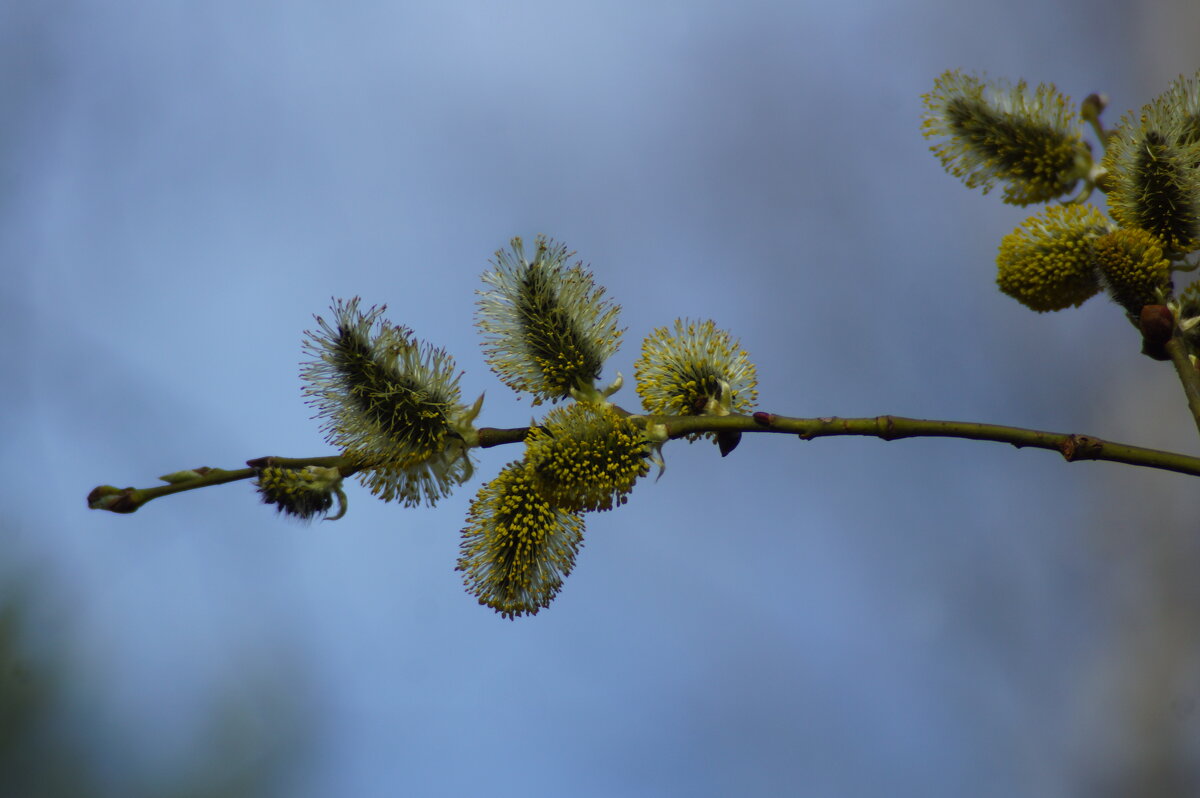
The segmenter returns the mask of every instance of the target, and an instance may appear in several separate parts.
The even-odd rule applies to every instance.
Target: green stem
[[[834,436],[856,436],[877,437],[886,441],[911,437],[944,437],[1007,443],[1018,448],[1028,447],[1057,451],[1068,461],[1087,460],[1104,460],[1200,476],[1200,458],[1187,455],[1108,441],[1092,436],[1073,433],[1060,433],[984,423],[918,419],[888,415],[860,418],[823,417],[819,418],[797,418],[761,412],[751,415],[703,416],[632,416],[642,426],[662,426],[671,440],[698,433],[718,433],[722,432],[795,434],[803,440]],[[482,446],[487,447],[523,441],[530,428],[520,427],[509,429],[483,428],[479,429]]]
[[[737,431],[794,434],[805,440],[829,436],[860,436],[877,437],[887,441],[910,437],[946,437],[1007,443],[1019,448],[1028,447],[1057,451],[1069,462],[1080,460],[1104,460],[1200,476],[1200,458],[1186,455],[1107,441],[1087,435],[1051,432],[984,423],[916,419],[887,415],[863,418],[794,418],[759,412],[751,416],[733,415],[721,417],[651,417],[648,421],[665,423],[669,437],[676,438],[699,432]]]
[[[1086,435],[1050,432],[984,423],[916,419],[889,415],[861,418],[793,418],[759,411],[751,415],[701,416],[631,416],[639,425],[665,428],[668,438],[675,439],[698,433],[762,433],[793,434],[804,440],[830,436],[867,436],[889,441],[908,437],[944,437],[1007,443],[1019,448],[1028,447],[1056,451],[1068,461],[1102,460],[1200,476],[1200,457],[1112,442]],[[266,466],[298,468],[310,465],[339,468],[345,477],[356,472],[359,467],[340,455],[309,458],[266,457],[248,461],[248,468],[234,470],[197,469],[197,477],[165,485],[142,489],[99,486],[88,497],[89,508],[129,514],[155,498],[185,491],[251,478]],[[481,448],[522,442],[530,431],[530,427],[500,428],[485,427],[477,429]]]
[[[197,476],[154,487],[141,489],[129,487],[123,489],[106,485],[98,486],[88,496],[89,509],[103,509],[118,513],[132,513],[148,502],[161,497],[178,493],[246,479],[256,476],[260,468],[268,467],[301,468],[309,465],[339,468],[343,476],[348,476],[358,470],[349,460],[340,456],[326,456],[311,458],[292,458],[266,457],[248,461],[250,467],[231,470],[204,467],[193,469]]]
[[[1188,405],[1198,429],[1200,432],[1200,372],[1192,362],[1186,345],[1178,335],[1166,342],[1165,348],[1174,366],[1184,390]]]

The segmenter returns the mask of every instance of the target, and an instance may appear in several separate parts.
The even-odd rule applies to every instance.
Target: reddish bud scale
[[[1143,344],[1142,353],[1156,360],[1164,361],[1170,359],[1165,346],[1173,338],[1174,328],[1174,320],[1170,309],[1164,305],[1144,305],[1141,310],[1139,318],[1139,325],[1143,338]]]
[[[118,489],[112,486],[98,486],[88,495],[88,505],[90,509],[100,509],[123,514],[134,513],[141,506],[132,498],[133,488]]]

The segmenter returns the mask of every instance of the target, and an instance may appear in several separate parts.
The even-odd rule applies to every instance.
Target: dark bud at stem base
[[[1164,305],[1144,305],[1140,312],[1138,325],[1143,337],[1142,353],[1147,356],[1160,361],[1168,361],[1170,357],[1166,350],[1166,344],[1173,337],[1174,329],[1174,320],[1170,309]]]
[[[716,441],[722,457],[729,455],[738,445],[741,442],[742,432],[736,431],[721,431],[716,433]]]

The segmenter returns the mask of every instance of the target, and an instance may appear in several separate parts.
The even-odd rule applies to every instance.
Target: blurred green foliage
[[[139,750],[122,749],[114,762],[114,749],[127,735],[79,712],[67,698],[74,668],[68,664],[61,647],[47,653],[31,643],[31,625],[35,599],[29,593],[0,589],[0,795],[9,798],[234,798],[285,795],[285,786],[305,724],[296,724],[289,698],[281,700],[264,686],[262,694],[273,720],[265,726],[234,699],[214,700],[214,713],[192,748],[193,754],[182,766],[168,769],[150,760],[153,754]]]

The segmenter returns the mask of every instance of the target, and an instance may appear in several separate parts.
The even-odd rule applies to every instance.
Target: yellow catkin
[[[300,468],[267,467],[259,471],[255,484],[264,503],[276,505],[279,512],[305,520],[311,520],[328,512],[332,507],[341,482],[341,476],[338,469],[314,466]]]
[[[322,420],[328,442],[359,466],[358,477],[376,495],[386,501],[398,500],[407,505],[434,504],[473,473],[468,450],[460,444],[473,416],[471,410],[460,403],[459,375],[453,358],[445,351],[418,340],[409,328],[394,325],[382,318],[385,307],[360,310],[357,297],[347,302],[336,301],[330,322],[318,317],[318,329],[307,333],[306,349],[313,357],[302,369],[306,395]]]
[[[603,511],[624,503],[635,482],[649,471],[649,446],[638,426],[608,405],[574,404],[551,411],[540,426],[533,429],[527,441],[526,462],[540,493],[555,505],[570,511]]]
[[[1111,297],[1131,314],[1137,315],[1144,305],[1163,302],[1170,283],[1170,260],[1164,257],[1162,242],[1149,232],[1138,229],[1120,229],[1099,237],[1093,244],[1096,263]]]
[[[487,362],[502,382],[517,391],[531,393],[534,404],[571,398],[576,391],[588,391],[599,377],[605,360],[617,350],[622,333],[616,326],[619,307],[603,299],[604,289],[595,285],[591,274],[579,264],[567,265],[571,254],[566,247],[538,236],[532,260],[527,259],[521,238],[511,240],[511,251],[497,251],[493,268],[482,276],[487,289],[480,292],[476,322],[485,336],[484,352]]]
[[[1030,218],[1002,240],[997,259],[998,270],[997,283],[1002,291],[1038,312],[1054,311],[1081,304],[1100,290],[1100,283],[1091,246],[1095,239],[1111,230],[1111,225],[1099,211],[1090,205],[1062,205],[1048,207],[1043,213]]]
[[[1086,177],[1092,162],[1090,152],[1082,139],[1080,121],[1070,101],[1051,84],[1039,84],[1032,92],[1023,80],[1013,86],[991,83],[957,71],[949,71],[938,77],[932,92],[922,96],[927,110],[921,129],[927,138],[938,140],[931,148],[948,172],[959,178],[970,188],[981,187],[986,194],[998,182],[1005,184],[1004,201],[1017,206],[1045,202],[1068,193],[1080,179]]]
[[[635,363],[637,391],[647,412],[658,415],[719,415],[750,412],[757,397],[755,367],[736,339],[709,320],[695,321],[679,319],[670,327],[655,328],[644,340],[641,355]]]
[[[1145,230],[1158,238],[1164,248],[1181,254],[1200,246],[1200,136],[1200,75],[1191,78],[1180,78],[1139,112],[1128,112],[1108,137],[1105,156],[1102,163],[1109,210],[1122,228]]]
[[[463,572],[466,588],[484,605],[509,618],[535,613],[548,605],[561,588],[563,580],[572,571],[577,551],[582,544],[583,522],[578,515],[554,506],[539,493],[525,464],[519,460],[507,465],[496,478],[484,485],[471,505],[462,535],[457,570]]]

